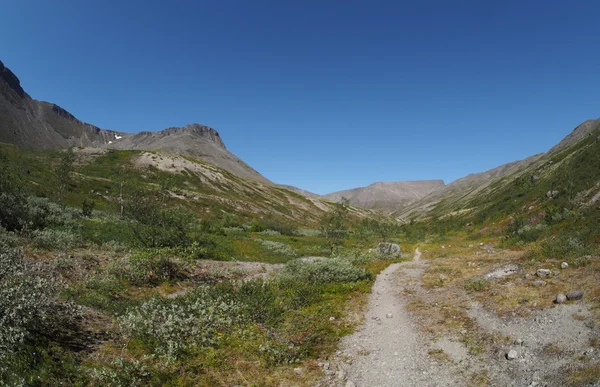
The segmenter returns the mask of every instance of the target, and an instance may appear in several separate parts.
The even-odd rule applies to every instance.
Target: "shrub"
[[[568,235],[562,234],[559,236],[545,240],[541,245],[542,251],[544,255],[550,258],[561,259],[565,257],[579,257],[592,254],[593,250],[582,241],[579,237],[579,235]]]
[[[272,241],[268,240],[264,240],[259,238],[255,240],[260,243],[266,249],[285,256],[293,257],[297,256],[296,251],[289,246],[281,242]]]
[[[353,265],[347,260],[340,258],[330,258],[311,262],[300,260],[294,260],[287,263],[284,268],[282,275],[290,277],[299,281],[303,281],[315,283],[350,282],[356,282],[364,280],[368,280],[372,278],[372,274],[365,269]]]
[[[113,261],[109,267],[109,272],[114,275],[136,286],[147,285],[157,285],[162,282],[174,280],[182,276],[182,269],[180,264],[174,261],[167,256],[168,252],[164,252],[159,250],[139,250],[119,260]]]
[[[31,235],[34,245],[41,248],[50,249],[68,249],[76,246],[81,240],[80,236],[68,230],[45,229],[43,230],[34,230]]]
[[[299,236],[312,237],[318,237],[322,235],[321,231],[320,230],[310,229],[298,229],[295,234]]]
[[[24,192],[25,186],[21,176],[9,161],[6,155],[0,152],[0,225],[10,231],[21,230],[26,224],[24,217],[25,209],[25,202],[26,196]]]
[[[111,362],[109,366],[91,370],[91,378],[100,384],[98,385],[113,386],[124,386],[139,387],[151,385],[150,384],[153,374],[152,370],[142,362],[134,359],[132,360],[126,360],[120,357]]]
[[[25,213],[25,217],[28,229],[42,229],[51,226],[64,226],[75,227],[74,219],[80,215],[76,213],[74,209],[67,207],[62,207],[46,198],[31,196],[26,198]]]
[[[124,214],[135,221],[132,223],[134,235],[143,246],[148,247],[166,247],[187,246],[191,241],[189,237],[189,233],[192,220],[191,214],[183,208],[177,207],[168,207],[166,204],[167,199],[162,192],[144,192],[140,191],[133,194],[128,200],[129,204]]]
[[[82,214],[84,217],[88,217],[88,218],[92,216],[94,208],[95,208],[95,202],[92,200],[85,199],[82,203]]]
[[[37,345],[52,337],[56,337],[74,322],[79,315],[79,310],[74,304],[59,302],[55,297],[61,288],[60,283],[52,274],[50,268],[41,264],[28,262],[24,259],[19,251],[0,247],[0,323],[0,380],[15,380],[14,370],[11,366],[14,356],[25,349],[27,345]]]
[[[463,286],[465,290],[470,291],[475,291],[479,292],[484,290],[488,288],[489,284],[488,280],[483,277],[477,276],[475,276],[468,279]]]
[[[20,240],[18,236],[13,232],[10,232],[0,226],[0,249],[5,248],[12,248],[16,247],[20,244]]]
[[[174,359],[189,351],[199,347],[217,347],[220,340],[222,332],[226,332],[234,325],[240,323],[242,319],[244,306],[236,302],[226,300],[212,293],[205,287],[201,287],[177,299],[169,300],[154,298],[131,310],[119,319],[119,324],[126,334],[137,339],[154,350],[158,354],[169,359]]]

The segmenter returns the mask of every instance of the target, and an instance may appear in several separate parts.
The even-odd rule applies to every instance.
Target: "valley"
[[[549,151],[445,184],[442,180],[383,182],[320,196],[300,188],[273,183],[228,150],[218,131],[199,123],[152,132],[128,133],[102,129],[83,122],[57,105],[32,99],[21,86],[18,77],[0,62],[0,353],[0,380],[3,385],[64,386],[362,386],[431,385],[592,386],[600,382],[600,120],[586,120]]]

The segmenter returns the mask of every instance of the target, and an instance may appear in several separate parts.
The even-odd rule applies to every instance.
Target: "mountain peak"
[[[23,98],[27,95],[24,90],[21,86],[18,78],[9,68],[5,67],[2,61],[0,61],[0,79],[4,80],[8,85],[19,97]]]
[[[218,131],[208,126],[196,123],[195,123],[180,127],[171,127],[163,130],[158,133],[165,136],[176,135],[183,135],[181,136],[189,135],[195,137],[206,138],[210,140],[220,147],[226,148],[224,143]]]

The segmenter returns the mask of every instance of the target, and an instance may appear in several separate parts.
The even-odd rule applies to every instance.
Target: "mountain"
[[[293,186],[281,184],[278,184],[278,187],[280,187],[299,194],[310,198],[316,198],[321,197],[321,195]]]
[[[473,174],[469,174],[433,191],[416,201],[404,206],[397,206],[395,210],[391,212],[391,215],[406,219],[428,213],[433,207],[442,208],[446,208],[448,213],[457,210],[456,203],[476,196],[484,191],[495,179],[500,178],[529,165],[541,157],[539,154],[526,159],[505,164],[490,170],[484,172]]]
[[[157,132],[144,132],[133,134],[103,129],[81,121],[58,105],[33,99],[23,89],[17,76],[0,61],[0,142],[16,145],[23,148],[38,149],[59,149],[68,148],[72,146],[121,149],[137,149],[161,151],[189,156],[217,165],[239,176],[268,184],[272,183],[232,153],[227,150],[218,132],[206,126],[194,124],[179,128],[170,128]]]
[[[189,156],[214,164],[231,172],[238,176],[268,184],[273,184],[251,167],[226,149],[225,145],[217,131],[207,126],[196,124],[192,124],[184,127],[173,127],[157,132],[142,132],[134,134],[126,134],[118,135],[103,146],[110,149],[131,150],[154,150]]]
[[[82,147],[89,146],[101,146],[120,133],[108,130],[104,130],[92,125],[79,121],[72,115],[57,105],[32,99],[23,89],[17,76],[0,61],[0,142],[12,144],[25,148],[46,149],[55,149],[76,146]]]
[[[537,154],[526,159],[506,164],[485,172],[469,175],[453,182],[409,205],[397,208],[392,215],[402,220],[427,218],[432,216],[441,217],[452,214],[468,213],[493,214],[505,213],[510,208],[514,211],[521,207],[528,208],[536,208],[547,199],[555,199],[559,196],[568,196],[568,200],[584,203],[595,203],[600,197],[600,119],[584,121],[555,146],[545,153]]]
[[[424,180],[422,181],[388,182],[377,182],[365,187],[358,188],[331,193],[323,196],[326,199],[336,202],[342,199],[343,197],[348,199],[350,204],[361,207],[371,209],[376,209],[386,211],[392,211],[400,207],[406,206],[424,197],[430,193],[444,186],[443,180]]]

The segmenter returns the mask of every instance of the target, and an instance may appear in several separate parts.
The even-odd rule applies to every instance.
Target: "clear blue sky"
[[[25,89],[32,97],[57,103],[81,119],[104,128],[126,131],[155,130],[197,122],[217,128],[229,149],[273,181],[323,193],[384,181],[443,179],[448,182],[472,172],[478,172],[549,149],[583,120],[600,117],[600,52],[599,3],[594,1],[371,1],[147,1],[13,0],[3,2],[0,18],[0,59],[19,76]]]

